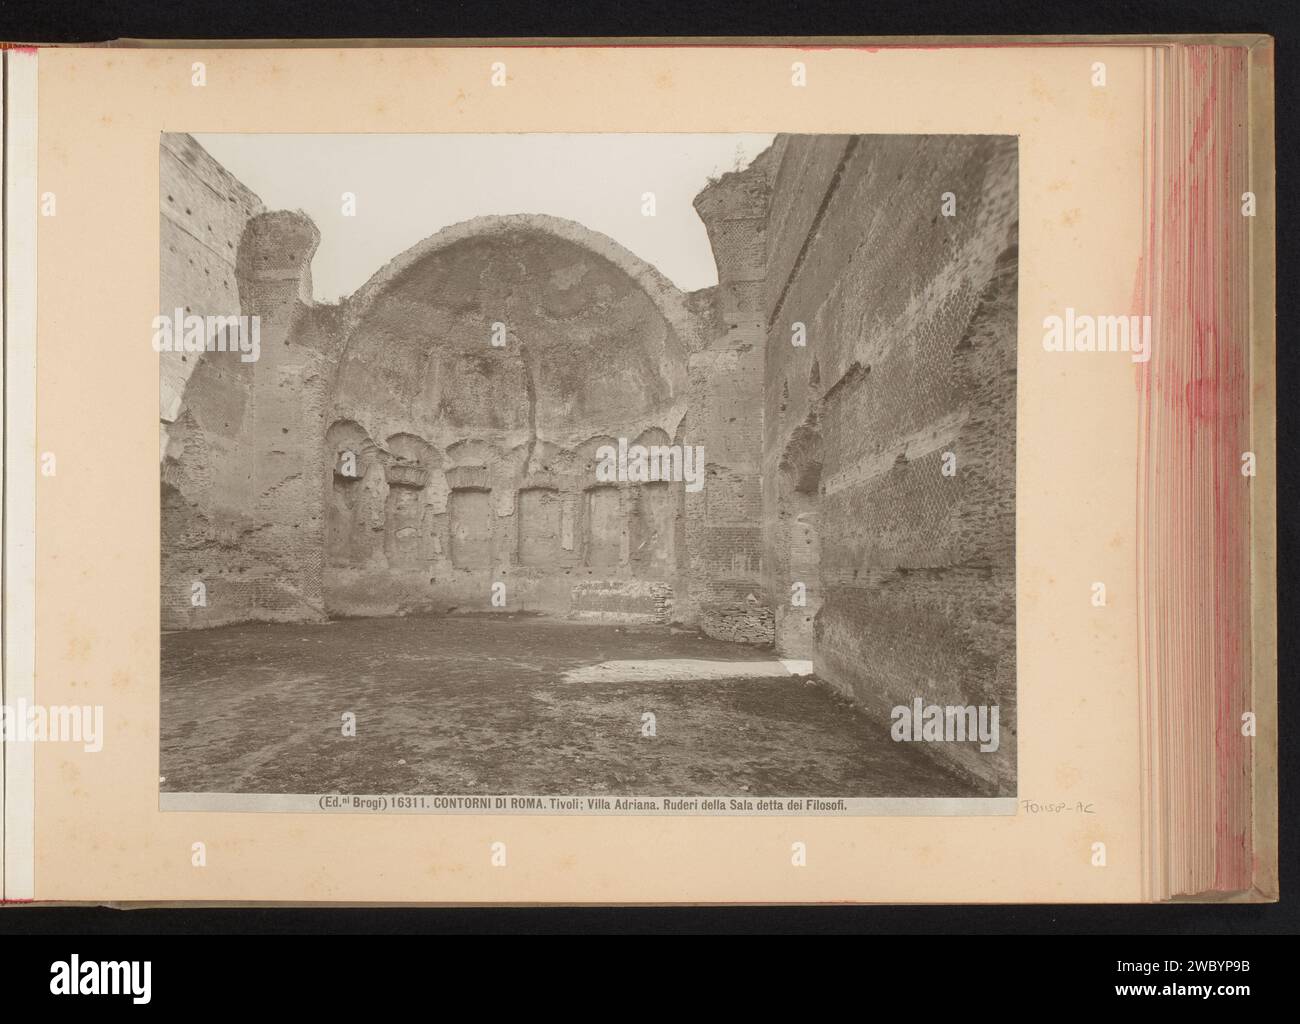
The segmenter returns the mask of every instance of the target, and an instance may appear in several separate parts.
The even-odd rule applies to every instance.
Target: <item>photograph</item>
[[[161,134],[159,154],[160,308],[151,339],[160,359],[161,595],[160,793],[162,810],[745,814],[1014,814],[1016,801],[1016,482],[1018,138],[998,135],[680,134]]]

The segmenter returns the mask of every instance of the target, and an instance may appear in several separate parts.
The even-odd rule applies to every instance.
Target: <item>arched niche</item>
[[[387,487],[376,447],[363,427],[354,421],[344,420],[331,425],[324,438],[326,472],[325,493],[326,520],[325,541],[326,564],[338,568],[366,565],[375,554],[374,528],[383,521],[383,507]]]
[[[596,432],[636,433],[646,422],[665,422],[686,408],[687,355],[704,330],[683,294],[651,267],[611,240],[574,222],[537,214],[480,218],[442,230],[393,260],[344,304],[344,338],[333,385],[333,406],[339,413],[406,430],[442,447],[475,436],[507,448],[543,439],[568,449]]]

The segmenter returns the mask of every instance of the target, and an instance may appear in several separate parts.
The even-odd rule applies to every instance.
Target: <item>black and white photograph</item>
[[[1018,138],[1003,135],[613,134],[312,135],[164,133],[159,143],[160,305],[152,336],[161,364],[161,809],[576,814],[1009,814],[1016,805],[1016,482]]]

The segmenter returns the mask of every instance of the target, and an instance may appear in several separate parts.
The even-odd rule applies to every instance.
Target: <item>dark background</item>
[[[855,2],[649,3],[637,0],[598,4],[578,0],[502,3],[406,3],[384,6],[364,0],[270,3],[265,0],[231,0],[212,7],[183,3],[129,3],[118,0],[0,0],[0,41],[49,43],[139,39],[335,39],[731,36],[846,36],[1268,33],[1276,38],[1278,313],[1277,404],[1280,699],[1281,903],[1273,905],[942,907],[328,909],[182,909],[121,911],[101,908],[2,908],[0,918],[7,967],[13,935],[98,936],[212,933],[581,934],[620,933],[1039,934],[1183,936],[1168,940],[1112,941],[1063,956],[1048,981],[1042,973],[1041,950],[1022,966],[1036,973],[1025,989],[1076,999],[1079,969],[1093,988],[1152,979],[1113,976],[1115,959],[1196,957],[1230,959],[1256,957],[1255,975],[1214,981],[1281,981],[1287,970],[1262,972],[1256,935],[1300,933],[1296,879],[1296,716],[1292,698],[1298,638],[1287,626],[1295,620],[1296,598],[1291,582],[1300,531],[1295,514],[1296,481],[1288,460],[1296,446],[1296,219],[1295,111],[1300,64],[1294,0],[1238,0],[1042,2],[1035,0],[859,0]],[[960,966],[938,954],[939,977],[955,979],[994,965],[968,941],[961,943]],[[119,942],[90,941],[112,959],[160,954],[157,942],[140,951]],[[919,978],[897,982],[922,1000],[913,1005],[924,1010],[928,985]],[[792,971],[781,984],[794,996],[812,994]],[[629,975],[630,998],[656,998],[638,988],[648,977]],[[1017,956],[995,944],[998,958],[1013,965]],[[1007,993],[1015,993],[1018,970],[1006,974]],[[971,1007],[998,1002],[986,989]],[[927,944],[921,956],[936,966],[936,953]],[[75,948],[55,939],[61,957]],[[47,956],[26,942],[32,957]]]

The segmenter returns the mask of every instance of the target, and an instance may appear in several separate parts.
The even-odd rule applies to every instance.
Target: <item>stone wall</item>
[[[531,611],[622,621],[667,622],[691,615],[681,568],[688,559],[684,525],[685,482],[602,481],[597,472],[601,447],[684,444],[687,354],[704,331],[697,310],[661,275],[607,238],[573,223],[542,216],[487,217],[447,228],[394,260],[339,309],[342,327],[323,444],[328,563],[324,573],[325,604],[330,615],[400,614],[412,611]],[[357,476],[341,471],[355,457]]]
[[[324,517],[318,486],[330,347],[329,314],[310,305],[310,263],[319,235],[303,215],[279,212],[257,214],[242,226],[233,275],[239,305],[211,311],[215,314],[257,317],[258,359],[245,361],[240,351],[186,353],[194,362],[174,422],[163,422],[162,492],[162,623],[164,628],[206,627],[247,620],[288,621],[323,618]],[[194,598],[197,584],[202,584],[202,600]]]
[[[254,617],[265,567],[241,548],[241,538],[248,525],[252,491],[251,454],[246,444],[253,432],[254,366],[237,358],[171,350],[160,353],[161,589],[162,628],[188,628]],[[237,269],[238,250],[248,221],[262,212],[261,200],[222,168],[187,134],[165,134],[161,137],[159,173],[160,225],[160,316],[226,316],[240,313],[241,300]]]
[[[920,697],[928,704],[999,705],[1002,739],[998,753],[979,753],[972,744],[934,744],[935,752],[994,792],[1014,793],[1015,741],[1015,459],[1017,204],[1016,139],[1004,137],[782,136],[757,171],[772,179],[764,299],[767,339],[764,385],[764,585],[777,613],[778,647],[784,655],[813,658],[817,671],[888,725],[892,708]],[[954,193],[955,216],[940,211],[944,192]],[[803,583],[808,601],[792,605],[794,585]],[[805,345],[792,344],[801,323]]]
[[[712,330],[710,304],[682,294],[656,271],[608,239],[571,222],[538,216],[490,217],[445,229],[388,263],[359,292],[335,306],[311,299],[310,261],[320,236],[302,214],[261,212],[261,203],[187,136],[165,136],[160,161],[164,213],[162,311],[257,317],[262,345],[255,363],[231,353],[163,353],[162,522],[163,628],[205,627],[234,621],[462,610],[539,611],[618,621],[676,622],[696,615],[682,568],[688,561],[684,482],[601,481],[596,472],[600,446],[686,444],[687,357]]]
[[[687,498],[687,528],[691,559],[689,585],[702,630],[716,638],[758,643],[772,643],[771,612],[754,613],[755,602],[765,603],[761,572],[763,519],[761,484],[765,319],[763,306],[769,188],[762,157],[747,171],[730,173],[709,184],[696,198],[695,207],[707,229],[717,264],[719,284],[709,297],[713,305],[713,332],[690,358],[690,410],[692,435],[708,452],[707,482],[703,491]]]
[[[247,220],[265,211],[261,200],[213,159],[191,136],[181,133],[165,133],[161,136],[159,176],[160,222],[160,312],[170,316],[178,307],[188,313],[223,315],[240,310],[236,270],[238,249]],[[181,399],[188,380],[201,361],[184,352],[165,352],[160,355],[160,416],[164,423],[174,422],[180,414]],[[213,391],[212,381],[203,390]]]

